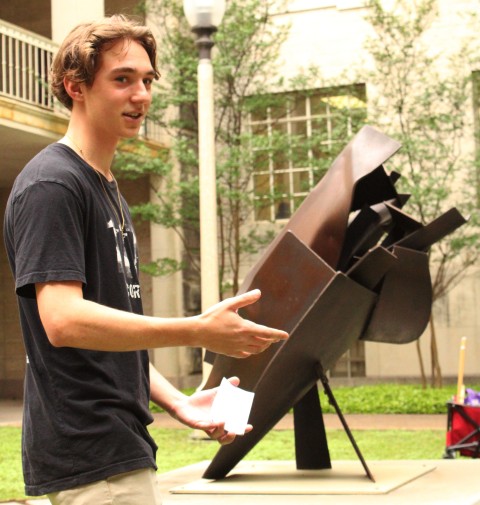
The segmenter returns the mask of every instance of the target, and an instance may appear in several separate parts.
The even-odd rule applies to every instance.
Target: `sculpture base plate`
[[[381,485],[382,474],[378,472],[381,467],[392,468],[419,467],[416,465],[425,465],[423,469],[428,471],[400,485],[388,493],[379,492],[375,494],[327,494],[324,488],[316,490],[316,494],[302,494],[299,487],[287,494],[279,494],[277,487],[281,485],[283,477],[276,474],[272,476],[272,470],[278,463],[288,473],[296,473],[294,462],[242,461],[232,470],[232,475],[240,471],[258,475],[270,468],[270,487],[274,488],[271,494],[252,494],[250,483],[244,475],[245,482],[243,486],[236,486],[235,493],[217,493],[213,489],[217,483],[213,483],[207,488],[207,482],[202,482],[202,492],[189,490],[193,483],[198,483],[209,464],[208,460],[158,475],[158,481],[162,495],[162,505],[246,505],[307,505],[392,505],[418,504],[423,505],[480,505],[480,489],[478,483],[480,472],[480,459],[460,458],[453,459],[439,459],[432,460],[367,461],[377,481],[377,485]],[[354,474],[343,472],[342,489],[343,493],[353,480],[361,479],[364,485],[370,488],[375,485],[364,476],[362,467],[359,461],[341,461],[333,460],[331,473],[339,472],[343,469],[350,469]],[[258,470],[252,472],[253,467]]]
[[[435,465],[431,463],[408,461],[381,461],[367,463],[375,479],[374,483],[367,477],[363,468],[359,462],[353,461],[332,462],[332,469],[318,470],[297,470],[293,461],[243,461],[224,479],[217,480],[201,479],[172,489],[171,493],[206,494],[242,494],[265,495],[317,495],[346,494],[350,495],[387,493],[435,469]]]

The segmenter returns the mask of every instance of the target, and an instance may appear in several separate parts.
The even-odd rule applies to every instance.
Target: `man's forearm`
[[[183,399],[185,395],[178,390],[150,363],[150,395],[152,401],[166,410],[170,414],[175,417],[175,411],[174,404]]]
[[[51,282],[36,285],[37,300],[40,317],[50,342],[57,347],[71,347],[103,351],[127,351],[174,346],[185,346],[204,347],[214,352],[236,357],[246,357],[263,351],[272,343],[289,337],[285,332],[260,325],[244,319],[238,315],[238,309],[257,301],[261,295],[259,291],[252,291],[218,303],[204,313],[197,316],[173,318],[162,318],[139,315],[107,307],[83,298],[82,285],[78,282]]]
[[[162,318],[139,315],[111,308],[83,299],[77,299],[69,307],[56,314],[42,319],[51,344],[58,347],[71,347],[101,351],[128,351],[175,346],[196,346],[200,345],[195,336],[198,324],[195,318]]]

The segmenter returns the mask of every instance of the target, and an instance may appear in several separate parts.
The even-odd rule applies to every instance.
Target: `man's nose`
[[[136,87],[132,96],[132,100],[138,102],[142,102],[149,103],[151,100],[151,91],[143,81],[140,81]]]

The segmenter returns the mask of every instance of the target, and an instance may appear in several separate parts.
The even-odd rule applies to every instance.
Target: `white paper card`
[[[254,396],[254,392],[249,392],[233,385],[225,378],[223,378],[211,407],[211,417],[214,422],[224,422],[226,431],[240,435],[244,435],[253,402]]]

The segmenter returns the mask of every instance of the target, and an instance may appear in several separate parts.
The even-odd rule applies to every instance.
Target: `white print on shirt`
[[[121,235],[120,229],[115,227],[112,219],[107,224],[108,228],[113,230],[114,235],[116,244],[116,250],[118,271],[125,274],[128,279],[132,279],[132,273],[129,260],[124,247],[122,233]]]
[[[136,284],[128,284],[127,282],[127,291],[130,297],[130,298],[139,299],[141,298],[140,293],[140,285]]]
[[[136,237],[132,229],[128,229],[122,234],[121,230],[115,227],[113,220],[109,220],[106,227],[113,231],[116,245],[116,251],[118,272],[124,274],[126,279],[130,281],[134,279],[130,262],[125,248],[124,239],[127,235],[127,233],[132,233],[135,255],[134,262],[135,260],[134,268],[136,272],[138,268],[137,246]],[[128,294],[130,298],[139,299],[141,298],[140,293],[140,288],[139,284],[127,283],[126,286]]]

